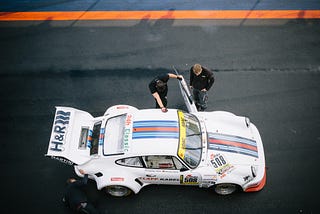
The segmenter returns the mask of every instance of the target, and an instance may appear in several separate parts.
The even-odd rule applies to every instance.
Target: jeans
[[[193,95],[197,109],[199,110],[197,111],[204,111],[207,107],[208,98],[207,91],[202,91],[197,89],[193,89]]]

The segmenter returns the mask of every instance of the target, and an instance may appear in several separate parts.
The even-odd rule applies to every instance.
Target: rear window
[[[102,122],[100,121],[96,123],[95,122],[92,133],[92,138],[90,150],[90,155],[96,154],[98,153],[99,141],[100,134],[101,128],[101,124]]]
[[[104,142],[104,146],[103,151],[105,155],[120,153],[123,153],[123,147],[124,139],[123,141],[125,125],[126,114],[125,114],[123,115],[122,115],[110,118],[106,123],[105,130]]]
[[[143,163],[142,165],[141,161],[139,157],[131,157],[122,159],[116,161],[117,164],[125,166],[134,167],[143,167]]]

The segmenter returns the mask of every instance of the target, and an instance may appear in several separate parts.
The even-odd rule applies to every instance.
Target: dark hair
[[[156,80],[156,87],[159,92],[163,92],[166,88],[166,86],[167,84],[161,80]]]

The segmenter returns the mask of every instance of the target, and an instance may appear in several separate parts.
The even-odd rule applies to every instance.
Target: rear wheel
[[[107,193],[113,196],[118,197],[122,197],[130,195],[132,192],[132,190],[126,187],[118,185],[114,185],[112,186],[108,186],[105,188]]]
[[[237,189],[237,185],[229,183],[223,183],[221,184],[217,184],[214,188],[214,189],[217,194],[224,195],[228,195],[234,193]]]

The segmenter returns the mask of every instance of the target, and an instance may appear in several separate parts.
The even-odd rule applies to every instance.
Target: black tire
[[[221,183],[223,184],[219,184],[215,185],[214,189],[217,194],[222,195],[229,195],[235,192],[238,188],[239,187],[235,184],[227,183]]]
[[[130,195],[132,192],[132,190],[124,186],[116,185],[111,185],[113,186],[109,186],[105,187],[105,191],[109,194],[115,197],[124,197]]]

